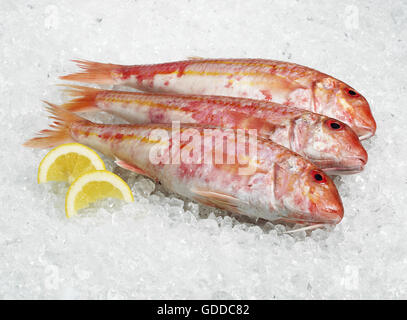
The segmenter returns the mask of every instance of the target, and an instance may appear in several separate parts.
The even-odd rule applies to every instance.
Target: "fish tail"
[[[75,81],[91,83],[104,84],[114,84],[114,74],[119,73],[123,66],[114,64],[110,64],[94,62],[85,60],[71,60],[74,62],[84,71],[76,73],[63,76],[60,77],[62,80]]]
[[[93,111],[97,110],[98,108],[96,104],[96,99],[97,95],[103,91],[98,89],[82,86],[74,85],[67,85],[64,91],[71,96],[76,98],[68,102],[61,105],[60,107],[64,109],[72,112]]]
[[[56,120],[50,126],[51,129],[46,129],[39,132],[37,137],[32,138],[24,143],[23,146],[27,147],[36,148],[42,148],[40,149],[51,148],[57,146],[61,144],[74,141],[70,134],[70,128],[72,123],[80,121],[82,122],[87,120],[57,106],[48,102],[44,101],[49,106],[45,107],[50,114],[49,118]]]

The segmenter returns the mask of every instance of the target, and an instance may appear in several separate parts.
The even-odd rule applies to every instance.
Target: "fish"
[[[293,107],[285,107],[276,103],[251,99],[220,96],[165,94],[161,93],[131,92],[106,90],[72,85],[67,87],[64,91],[76,98],[60,106],[65,109],[73,112],[90,111],[104,111],[117,116],[131,123],[170,123],[175,122],[205,124],[235,129],[240,128],[255,129],[259,135],[263,137],[290,149],[311,161],[330,175],[347,174],[356,173],[362,171],[368,159],[367,153],[357,136],[351,128],[338,120]]]
[[[99,84],[120,85],[129,86],[144,91],[189,94],[230,96],[265,100],[314,112],[342,121],[351,127],[362,140],[372,137],[376,130],[376,123],[367,100],[357,90],[340,80],[311,68],[293,63],[273,60],[259,59],[212,59],[195,58],[188,60],[156,64],[126,66],[124,65],[100,63],[83,60],[74,60],[83,71],[78,73],[62,76],[62,80],[76,81]]]
[[[47,109],[53,122],[48,129],[42,130],[39,135],[27,141],[23,146],[35,148],[50,148],[68,142],[74,141],[88,146],[116,160],[117,165],[160,182],[167,190],[203,204],[258,219],[259,218],[274,222],[295,223],[313,225],[335,225],[342,220],[344,212],[342,201],[335,185],[329,176],[312,163],[290,150],[284,147],[246,131],[240,134],[240,143],[237,131],[237,137],[233,137],[233,129],[211,128],[195,124],[179,124],[179,127],[168,124],[105,124],[95,123],[50,103]],[[226,142],[227,148],[220,148]],[[230,145],[235,145],[233,151]],[[222,139],[215,139],[221,135]],[[216,155],[222,156],[219,160]]]

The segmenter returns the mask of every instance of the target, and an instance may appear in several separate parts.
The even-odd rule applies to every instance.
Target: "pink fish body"
[[[190,60],[151,65],[142,65],[126,66],[83,61],[77,61],[84,72],[61,77],[62,79],[79,81],[92,83],[126,85],[145,91],[163,92],[184,94],[217,95],[249,98],[266,100],[303,109],[339,120],[347,124],[354,130],[361,140],[374,136],[376,124],[367,101],[364,97],[346,83],[313,69],[292,63],[271,60],[253,59],[194,59]]]
[[[227,128],[237,128],[256,129],[260,136],[269,139],[294,151],[310,160],[329,174],[346,174],[358,172],[362,170],[367,161],[367,154],[355,133],[346,124],[334,119],[297,108],[284,106],[271,102],[249,99],[220,96],[205,96],[179,95],[101,90],[78,86],[73,86],[68,92],[77,98],[63,105],[65,109],[72,111],[79,111],[102,110],[118,116],[132,123],[170,123],[177,121],[188,123],[205,124]]]
[[[163,124],[136,125],[132,124],[122,125],[96,124],[55,106],[51,106],[52,118],[56,120],[52,130],[42,130],[42,136],[30,140],[25,145],[30,147],[49,148],[68,141],[75,141],[89,146],[109,156],[116,158],[119,165],[150,177],[161,182],[163,186],[169,190],[207,205],[250,216],[273,221],[281,220],[287,222],[318,224],[323,223],[335,224],[341,221],[343,214],[343,206],[337,190],[331,179],[317,167],[297,154],[277,144],[253,135],[233,152],[237,157],[243,156],[247,162],[247,168],[239,162],[231,163],[218,163],[211,149],[196,149],[201,151],[201,156],[188,161],[192,149],[190,141],[184,140],[186,134],[202,139],[204,146],[214,137],[205,135],[207,128],[197,125],[183,125],[180,129],[179,141],[174,134],[175,129],[171,125]],[[257,145],[255,157],[252,153],[245,156],[238,151],[247,150],[250,139],[254,139]],[[227,157],[231,155],[230,149],[225,149],[222,154]],[[254,169],[242,174],[241,170],[249,168]],[[165,134],[169,137],[168,141],[162,138]],[[223,144],[225,140],[221,140],[215,143]],[[160,156],[151,157],[152,153]]]

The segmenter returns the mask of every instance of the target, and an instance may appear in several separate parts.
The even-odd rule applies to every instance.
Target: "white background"
[[[0,0],[0,121],[1,128],[0,189],[0,298],[257,298],[261,299],[302,298],[407,298],[406,131],[407,6],[405,1],[155,1],[22,1]],[[122,64],[155,63],[183,59],[189,56],[221,58],[243,57],[287,60],[312,67],[341,79],[359,90],[369,100],[378,126],[377,135],[364,143],[369,155],[368,167],[360,174],[336,179],[345,207],[345,219],[331,232],[316,230],[310,237],[279,235],[277,229],[239,222],[223,214],[199,215],[197,205],[158,192],[149,180],[118,171],[127,180],[135,194],[135,203],[122,207],[113,206],[98,210],[92,209],[79,217],[69,220],[64,217],[64,189],[57,186],[39,186],[36,182],[37,167],[46,150],[35,151],[21,147],[23,142],[48,124],[41,100],[45,99],[58,103],[66,99],[55,85],[60,75],[77,71],[70,59],[77,58]]]

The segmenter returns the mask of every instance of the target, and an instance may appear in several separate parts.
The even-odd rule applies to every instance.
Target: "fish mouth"
[[[324,160],[312,160],[315,164],[321,168],[324,172],[330,175],[344,175],[358,173],[362,171],[367,162],[367,159],[362,157],[349,157],[342,161]]]
[[[342,217],[338,216],[334,219],[329,219],[329,221],[323,220],[317,220],[295,219],[291,219],[289,218],[283,219],[285,223],[300,224],[305,225],[302,227],[283,232],[286,234],[290,234],[295,233],[301,231],[308,231],[323,227],[334,226],[340,222],[342,218]]]
[[[357,125],[357,126],[354,130],[357,134],[359,138],[359,140],[364,140],[370,138],[375,135],[376,129],[376,123],[373,118],[372,121],[371,119],[372,123],[369,125],[370,124],[364,125]]]
[[[368,132],[364,134],[359,136],[359,139],[360,141],[368,139],[372,137],[373,135],[374,137],[375,132],[369,131],[371,132]]]
[[[334,218],[324,219],[315,219],[309,220],[311,219],[291,218],[284,218],[282,219],[284,222],[298,224],[305,224],[310,225],[319,224],[334,225],[338,224],[341,220],[342,219],[339,215]]]
[[[347,175],[359,173],[364,170],[364,166],[354,166],[352,167],[343,168],[341,167],[335,167],[323,169],[323,171],[329,175]]]
[[[284,221],[289,223],[308,224],[310,225],[317,224],[336,225],[337,224],[342,220],[343,216],[343,211],[339,210],[332,209],[324,210],[325,212],[320,213],[318,219],[307,219],[296,217],[284,217],[283,219]],[[290,213],[295,215],[304,216],[306,216],[310,214],[308,213],[297,210],[290,210]]]

